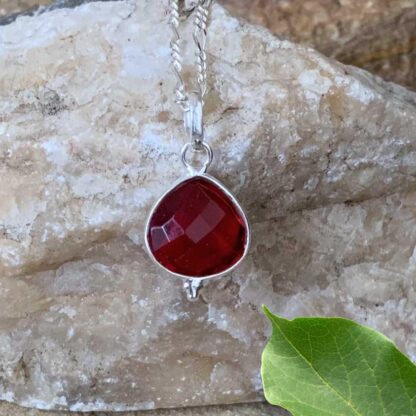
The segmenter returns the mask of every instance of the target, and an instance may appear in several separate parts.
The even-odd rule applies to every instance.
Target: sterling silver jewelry
[[[145,243],[150,257],[161,267],[172,275],[185,279],[184,287],[190,300],[196,300],[204,280],[224,275],[241,263],[248,251],[250,239],[249,225],[245,215],[237,200],[218,180],[206,173],[213,160],[213,152],[210,146],[205,140],[203,116],[204,98],[207,91],[207,29],[212,0],[170,0],[170,16],[169,21],[173,35],[171,42],[172,67],[177,81],[175,89],[175,101],[183,110],[185,131],[188,141],[182,148],[181,160],[188,173],[162,195],[151,210],[145,228]],[[179,30],[182,13],[194,18],[193,43],[195,48],[196,90],[191,92],[187,91],[182,75],[182,62],[181,39]],[[198,163],[194,161],[198,155]]]

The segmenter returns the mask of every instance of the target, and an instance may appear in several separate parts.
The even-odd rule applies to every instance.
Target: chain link
[[[188,6],[193,7],[194,19],[193,41],[196,49],[195,55],[196,59],[195,63],[196,67],[196,83],[198,88],[197,93],[198,97],[202,104],[207,88],[207,55],[206,51],[207,37],[207,27],[210,9],[214,0],[188,0]],[[175,102],[180,105],[183,111],[185,112],[190,110],[190,95],[186,90],[185,83],[183,79],[182,72],[183,67],[182,63],[182,59],[181,39],[179,30],[181,11],[187,7],[180,7],[181,0],[170,0],[170,17],[169,22],[172,29],[173,35],[170,45],[171,47],[171,55],[172,65],[177,82],[175,89]]]

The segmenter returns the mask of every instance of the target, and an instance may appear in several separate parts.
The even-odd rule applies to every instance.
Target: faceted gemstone
[[[171,272],[185,276],[200,278],[209,276],[224,272],[237,263],[243,256],[246,248],[248,237],[248,231],[244,215],[241,210],[225,192],[216,184],[206,177],[197,176],[182,182],[164,196],[151,215],[146,238],[151,252],[156,260],[163,266]]]

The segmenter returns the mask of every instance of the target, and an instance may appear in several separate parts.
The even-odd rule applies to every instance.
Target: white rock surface
[[[94,2],[72,10],[62,9],[34,17],[23,17],[0,29],[0,296],[0,398],[32,407],[78,411],[147,409],[260,400],[259,357],[270,328],[258,309],[262,303],[288,318],[302,314],[343,315],[373,326],[394,339],[412,358],[416,359],[415,318],[416,173],[416,95],[359,71],[330,61],[310,49],[279,40],[267,32],[229,17],[218,5],[214,10],[210,48],[211,69],[206,107],[208,139],[217,153],[212,172],[237,194],[252,221],[254,243],[248,260],[229,277],[208,284],[199,303],[187,303],[178,280],[162,274],[143,251],[143,222],[153,201],[182,173],[178,155],[183,142],[180,114],[172,103],[173,79],[169,70],[167,14],[158,1]]]
[[[288,416],[289,414],[283,410],[273,406],[260,403],[254,403],[252,404],[215,406],[186,408],[173,410],[171,409],[162,410],[130,412],[126,413],[117,413],[117,416]],[[0,405],[0,416],[50,416],[50,412],[30,409],[30,410],[14,405],[3,402]],[[111,412],[88,413],[59,411],[54,413],[54,416],[108,416],[115,414]]]

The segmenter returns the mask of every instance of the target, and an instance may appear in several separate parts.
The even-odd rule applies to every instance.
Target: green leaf
[[[290,321],[274,315],[264,306],[265,313],[273,324],[273,334],[263,353],[262,360],[262,376],[266,399],[271,404],[280,406],[290,411],[293,416],[416,416],[416,366],[396,348],[392,342],[380,333],[342,318],[300,318]]]

